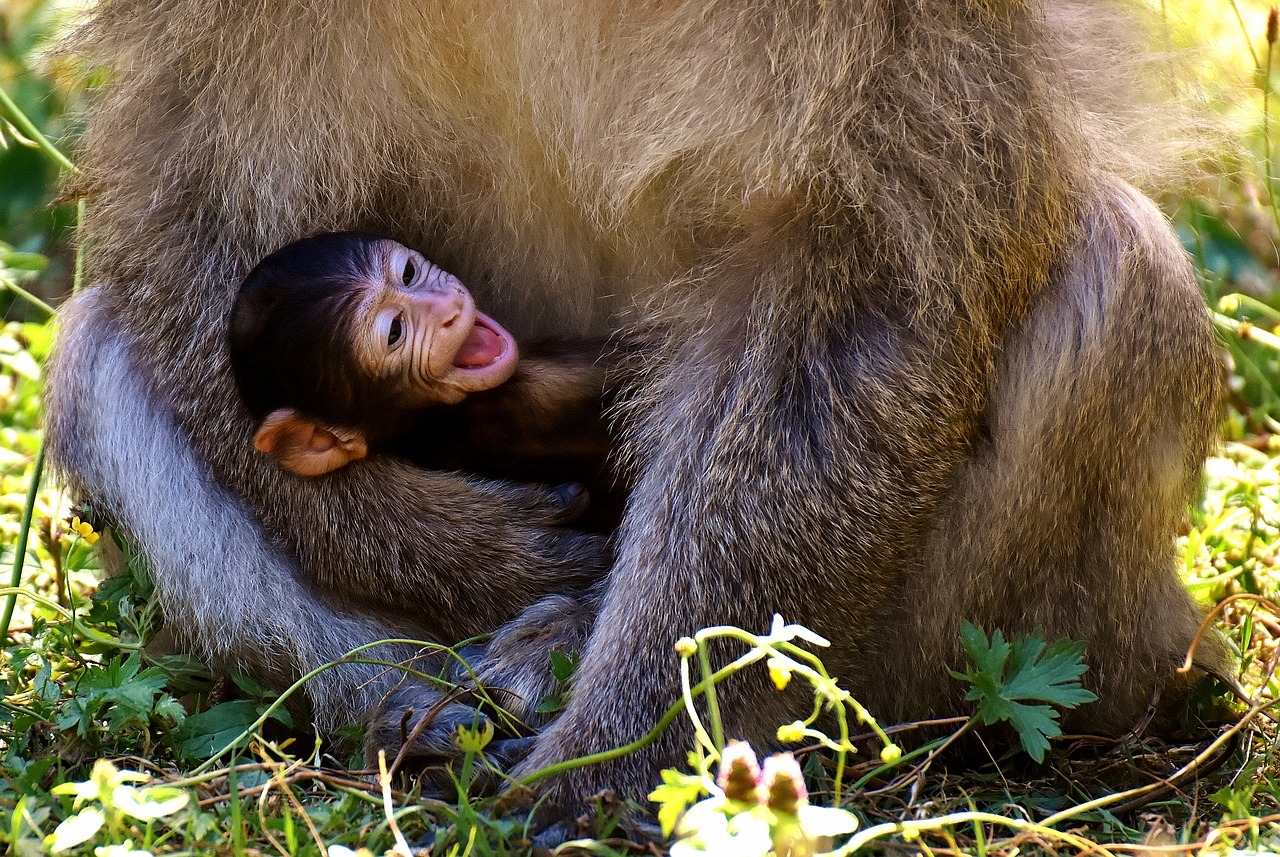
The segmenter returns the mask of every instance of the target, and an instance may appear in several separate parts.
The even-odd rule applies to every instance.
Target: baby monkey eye
[[[394,347],[402,338],[404,333],[403,314],[397,314],[391,321],[389,329],[387,343],[388,347]]]
[[[405,285],[409,285],[414,280],[416,273],[416,268],[412,259],[411,258],[406,261],[402,276],[402,280]]]

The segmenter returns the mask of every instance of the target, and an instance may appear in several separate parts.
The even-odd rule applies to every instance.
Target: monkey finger
[[[466,667],[456,663],[453,679],[464,686],[477,683],[508,712],[525,723],[535,727],[543,725],[548,718],[538,712],[544,701],[563,692],[567,677],[556,675],[552,658],[553,650],[571,663],[582,651],[593,625],[597,607],[592,593],[582,596],[552,595],[539,601],[502,627],[488,644],[482,647],[469,647],[462,653],[466,659]]]
[[[402,755],[416,759],[446,759],[461,758],[465,752],[459,739],[460,730],[468,730],[481,734],[493,730],[493,725],[487,716],[470,706],[453,701],[437,690],[419,685],[406,684],[396,689],[371,716],[366,731],[366,757],[376,758],[378,750],[385,750],[390,760]]]
[[[484,748],[484,754],[491,764],[502,771],[508,771],[524,758],[532,749],[536,739],[534,735],[526,737],[497,739],[492,741]]]
[[[558,518],[553,523],[569,523],[581,517],[586,511],[590,504],[590,496],[585,486],[575,482],[568,482],[553,486],[550,490],[551,495],[562,506]]]
[[[550,572],[555,575],[560,584],[557,588],[560,592],[576,594],[585,592],[603,579],[614,562],[613,542],[604,535],[568,529],[544,528],[539,533],[537,551],[548,563]]]
[[[590,498],[585,487],[575,482],[568,482],[550,486],[538,483],[503,482],[489,484],[498,486],[505,499],[513,506],[518,514],[523,514],[532,523],[545,526],[554,526],[568,523],[583,515],[590,503]]]
[[[453,683],[461,685],[471,685],[473,676],[479,673],[487,659],[488,643],[475,643],[455,649],[457,657],[450,660],[449,672],[448,677]]]

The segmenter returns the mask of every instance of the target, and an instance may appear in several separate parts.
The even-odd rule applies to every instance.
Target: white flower
[[[702,801],[689,809],[676,827],[677,840],[669,849],[670,857],[766,857],[772,847],[769,825],[759,811],[742,812],[727,818],[723,811],[725,800],[718,797]]]

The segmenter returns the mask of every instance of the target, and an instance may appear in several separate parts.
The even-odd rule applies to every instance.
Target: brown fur
[[[586,495],[574,494],[572,485],[560,486],[578,501],[575,508],[565,508],[573,528],[609,534],[617,529],[624,511],[629,483],[626,475],[617,471],[616,441],[605,414],[615,407],[628,371],[623,367],[639,358],[633,343],[616,343],[610,347],[595,339],[569,342],[543,342],[521,345],[520,364],[511,380],[494,389],[471,394],[459,405],[433,409],[424,415],[418,427],[391,444],[391,450],[428,469],[465,471],[489,478],[546,483],[576,482],[586,489]]]
[[[56,461],[78,490],[105,499],[154,560],[166,609],[186,618],[200,650],[288,675],[321,654],[406,627],[444,641],[495,628],[541,597],[589,578],[602,545],[540,524],[541,494],[370,460],[316,482],[281,478],[250,452],[248,417],[236,406],[219,337],[236,284],[257,257],[296,236],[332,228],[392,235],[454,271],[519,336],[643,330],[656,346],[625,409],[626,451],[637,475],[613,567],[568,709],[540,738],[522,771],[636,739],[678,693],[672,640],[709,623],[765,628],[774,611],[832,638],[828,667],[884,719],[952,710],[958,624],[963,617],[1012,634],[1038,628],[1084,640],[1099,701],[1074,717],[1076,728],[1124,730],[1181,659],[1199,615],[1174,578],[1171,538],[1210,442],[1218,380],[1211,334],[1186,260],[1152,205],[1111,174],[1090,129],[1107,127],[1073,101],[1061,33],[1038,4],[1016,0],[565,3],[561,0],[414,2],[105,0],[74,46],[115,75],[97,102],[79,156],[92,198],[84,232],[95,289],[74,304],[51,375],[50,436]],[[607,786],[639,797],[690,743],[679,727],[642,753],[542,782],[553,807],[573,814],[580,798]],[[728,733],[764,744],[798,709],[757,674],[723,689]],[[344,667],[309,688],[324,724],[365,714],[388,687]],[[507,627],[493,648],[520,656],[488,667],[534,686],[546,667],[512,640],[541,639],[527,627],[563,612],[554,601]],[[165,533],[193,509],[219,516],[189,551]],[[255,622],[284,600],[290,612],[265,651]],[[160,503],[142,495],[154,470],[185,474]],[[240,599],[241,625],[226,625],[218,599]]]

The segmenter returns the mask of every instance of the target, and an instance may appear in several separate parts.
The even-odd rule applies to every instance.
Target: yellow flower
[[[77,516],[72,518],[71,525],[72,531],[90,545],[94,545],[99,538],[99,534],[95,532],[93,527],[90,523],[83,521]]]
[[[675,649],[678,655],[684,658],[692,657],[697,651],[697,643],[691,638],[686,636],[678,639],[675,644]]]
[[[780,691],[784,690],[788,685],[791,679],[792,673],[788,664],[783,660],[779,658],[770,658],[767,664],[770,676],[776,689]]]
[[[881,760],[886,764],[891,764],[896,762],[902,757],[902,749],[896,745],[891,743],[885,746],[880,753]]]
[[[776,735],[777,739],[784,743],[799,743],[805,739],[806,731],[805,724],[801,721],[795,721],[790,724],[786,724],[778,727]]]

